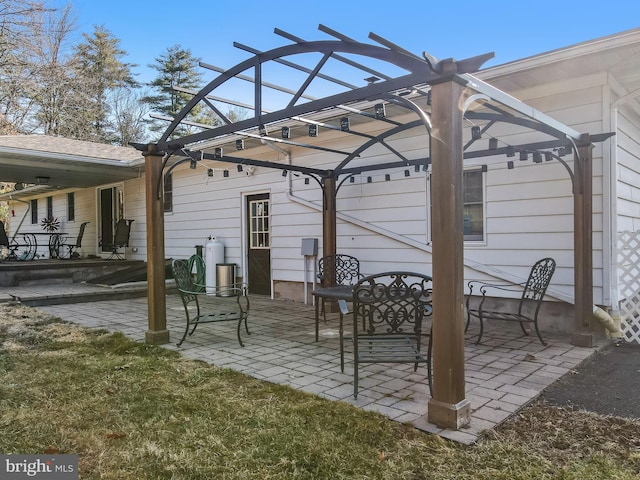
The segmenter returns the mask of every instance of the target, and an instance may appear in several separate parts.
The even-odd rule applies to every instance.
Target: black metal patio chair
[[[6,259],[13,260],[31,260],[35,257],[36,250],[34,242],[34,236],[26,234],[20,236],[24,241],[21,243],[14,240],[9,240],[6,232],[4,223],[0,220],[0,247],[4,246],[7,248],[8,252]],[[22,249],[21,253],[17,252]]]
[[[5,229],[4,222],[0,221],[0,247],[5,247],[7,250],[7,258],[15,256],[15,251],[18,247],[10,243]]]
[[[247,285],[241,282],[221,287],[216,287],[215,293],[206,293],[205,284],[196,282],[205,280],[205,265],[201,256],[195,255],[188,259],[177,259],[172,261],[172,271],[180,297],[182,301],[185,313],[186,321],[185,331],[177,346],[183,343],[187,335],[192,335],[199,324],[232,321],[237,321],[237,338],[240,346],[244,346],[241,337],[241,327],[244,322],[246,334],[250,334],[247,323],[249,308],[249,300],[247,294]],[[195,269],[196,276],[192,273]]]
[[[319,259],[317,277],[320,284],[324,287],[330,287],[342,285],[355,285],[363,276],[360,272],[360,262],[356,257],[344,254],[337,254],[325,256]],[[326,324],[326,302],[336,302],[336,300],[323,297],[318,297],[315,302],[320,302],[320,312]],[[318,340],[319,322],[318,304],[316,304],[315,326],[316,334],[316,341]]]
[[[538,324],[538,315],[545,295],[556,267],[556,261],[551,258],[543,258],[535,263],[531,269],[529,276],[526,282],[519,284],[494,284],[472,281],[468,282],[469,293],[466,298],[467,321],[465,328],[465,333],[469,327],[472,317],[478,319],[480,323],[480,331],[475,344],[479,344],[482,338],[485,320],[500,320],[518,322],[524,334],[530,335],[523,324],[532,322],[541,344],[546,345],[541,335]],[[510,309],[486,306],[491,293],[498,296],[508,292],[521,294],[516,309]],[[482,295],[479,301],[474,306],[474,287]]]
[[[68,252],[68,258],[73,259],[79,258],[80,254],[75,250],[81,248],[83,236],[87,225],[91,222],[86,221],[88,222],[84,222],[80,225],[79,232],[76,238],[75,243],[66,243],[68,239],[66,238],[62,239],[59,244],[59,248],[67,248]]]
[[[110,256],[106,259],[110,260],[114,257],[123,261],[124,258],[123,254],[118,251],[121,249],[129,246],[130,233],[131,229],[131,225],[135,220],[119,219],[116,225],[114,237],[112,243],[104,243],[100,240],[99,246],[104,247],[111,248],[112,252]]]
[[[344,371],[344,342],[351,342],[354,358],[354,398],[358,395],[359,368],[361,364],[372,363],[405,363],[414,364],[414,372],[420,363],[427,364],[427,375],[430,391],[432,387],[431,352],[432,347],[431,334],[431,324],[425,326],[425,320],[430,320],[432,313],[432,280],[430,276],[411,272],[394,271],[364,277],[354,286],[352,318],[353,324],[353,336],[343,336],[343,316],[349,313],[345,300],[339,300],[340,310],[340,343],[341,371]],[[422,350],[426,343],[426,355]]]

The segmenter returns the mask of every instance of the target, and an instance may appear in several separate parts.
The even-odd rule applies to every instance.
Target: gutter
[[[60,160],[71,161],[75,163],[82,163],[95,164],[109,166],[127,167],[132,168],[144,162],[144,158],[127,160],[117,160],[103,159],[96,157],[91,157],[79,155],[72,155],[60,153],[32,150],[26,152],[24,148],[6,147],[0,146],[0,154],[8,154],[16,156],[22,156],[28,153],[28,156],[42,159],[51,160],[51,159]]]

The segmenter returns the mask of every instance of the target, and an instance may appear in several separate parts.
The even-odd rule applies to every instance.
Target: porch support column
[[[337,246],[336,235],[337,235],[336,204],[336,197],[337,193],[336,186],[336,179],[333,177],[325,177],[323,180],[323,256],[336,255]],[[334,266],[334,272],[325,272],[323,280],[323,286],[327,286],[335,284],[335,264]]]
[[[145,157],[146,222],[147,236],[147,269],[148,291],[148,329],[145,334],[145,341],[151,345],[165,344],[169,342],[169,332],[166,327],[166,302],[165,271],[164,262],[165,258],[164,237],[164,217],[162,192],[158,190],[162,187],[161,178],[162,174],[163,154],[159,152],[154,144],[149,144],[147,151],[143,153]]]
[[[433,396],[428,405],[428,421],[442,428],[459,429],[469,423],[471,414],[470,403],[465,397],[465,388],[463,258],[463,145],[462,140],[463,116],[461,99],[464,87],[452,79],[432,86],[432,148],[431,152],[433,169],[432,177],[433,213],[432,219],[433,239],[432,267],[433,277]],[[452,68],[455,74],[455,62],[443,66]]]
[[[592,223],[593,206],[592,197],[592,145],[588,135],[584,135],[575,155],[574,182],[574,283],[575,287],[574,324],[571,340],[572,345],[590,347],[594,346],[594,334],[591,328],[591,320],[593,316],[593,251],[592,238],[593,234]]]

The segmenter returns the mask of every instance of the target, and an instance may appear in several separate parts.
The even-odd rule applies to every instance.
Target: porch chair
[[[535,263],[531,269],[528,279],[525,283],[507,285],[483,283],[478,281],[468,281],[469,293],[466,298],[467,321],[465,328],[465,333],[469,327],[472,316],[480,321],[480,331],[475,344],[479,344],[482,338],[484,326],[484,320],[501,320],[518,322],[524,334],[529,335],[524,323],[533,323],[539,340],[543,345],[547,345],[540,333],[538,323],[538,314],[556,266],[555,260],[551,258],[543,258]],[[516,292],[521,294],[517,305],[517,310],[514,312],[504,308],[485,306],[485,301],[487,301],[491,292],[500,296],[501,292]],[[472,299],[474,294],[476,288],[482,296],[477,305],[473,305]]]
[[[0,221],[0,247],[4,246],[7,248],[8,252],[6,259],[15,260],[32,260],[35,255],[35,246],[33,242],[34,237],[30,235],[22,235],[24,243],[20,243],[14,240],[9,240],[5,229],[4,222]],[[24,248],[24,252],[19,255],[15,252],[20,248]]]
[[[109,260],[115,257],[120,260],[124,260],[124,256],[118,250],[129,246],[129,242],[131,225],[135,220],[119,219],[116,225],[115,232],[112,243],[103,243],[101,240],[99,244],[102,247],[107,247],[112,249],[112,254],[106,259]]]
[[[346,301],[339,299],[340,311],[340,343],[341,371],[344,371],[344,342],[351,342],[354,358],[354,399],[358,394],[359,365],[367,363],[412,363],[416,372],[419,363],[426,363],[430,392],[432,387],[431,354],[432,345],[431,336],[431,325],[425,326],[424,322],[432,316],[432,280],[430,276],[411,272],[393,271],[364,277],[354,285],[352,305],[353,335],[348,337],[343,336],[343,316],[349,313]],[[427,349],[426,355],[421,351],[425,342]]]
[[[66,247],[68,251],[68,259],[75,259],[80,257],[80,254],[75,250],[81,248],[81,245],[86,226],[90,222],[86,221],[88,222],[83,222],[80,226],[79,232],[77,237],[75,243],[66,243],[69,238],[65,238],[60,242],[59,246],[63,248]]]
[[[5,229],[4,222],[0,221],[0,247],[6,247],[7,251],[7,258],[11,258],[15,257],[15,251],[18,247],[15,245],[10,243]]]
[[[194,255],[189,259],[176,259],[172,261],[172,271],[180,297],[182,301],[185,313],[186,321],[185,331],[177,346],[181,346],[187,335],[192,335],[199,324],[229,321],[237,321],[237,338],[240,346],[244,346],[241,337],[241,327],[244,322],[246,334],[250,334],[247,323],[249,308],[249,300],[247,296],[247,285],[241,282],[222,287],[216,287],[216,294],[207,294],[204,283],[205,275],[205,265],[203,259],[198,255]],[[194,278],[193,271],[197,272]]]
[[[359,261],[356,257],[344,254],[338,254],[325,256],[319,259],[317,277],[320,284],[324,287],[342,285],[353,285],[359,281],[363,276],[360,272],[360,265]],[[321,313],[326,325],[326,301],[336,302],[329,299],[321,298]],[[316,314],[315,321],[316,341],[318,340],[319,322],[319,315]]]

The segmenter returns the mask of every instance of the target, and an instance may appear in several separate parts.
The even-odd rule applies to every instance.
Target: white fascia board
[[[465,84],[469,86],[479,93],[486,95],[493,100],[507,107],[558,131],[578,142],[582,135],[577,131],[569,127],[532,107],[518,100],[514,97],[486,83],[474,76],[469,74],[461,74],[459,76]]]
[[[120,167],[131,167],[136,166],[144,161],[144,159],[140,160],[133,159],[131,160],[114,160],[95,157],[82,156],[51,152],[11,147],[6,147],[0,146],[0,155],[5,154],[17,156],[27,156],[46,159],[49,160],[57,160],[70,161],[78,163],[95,164]]]

